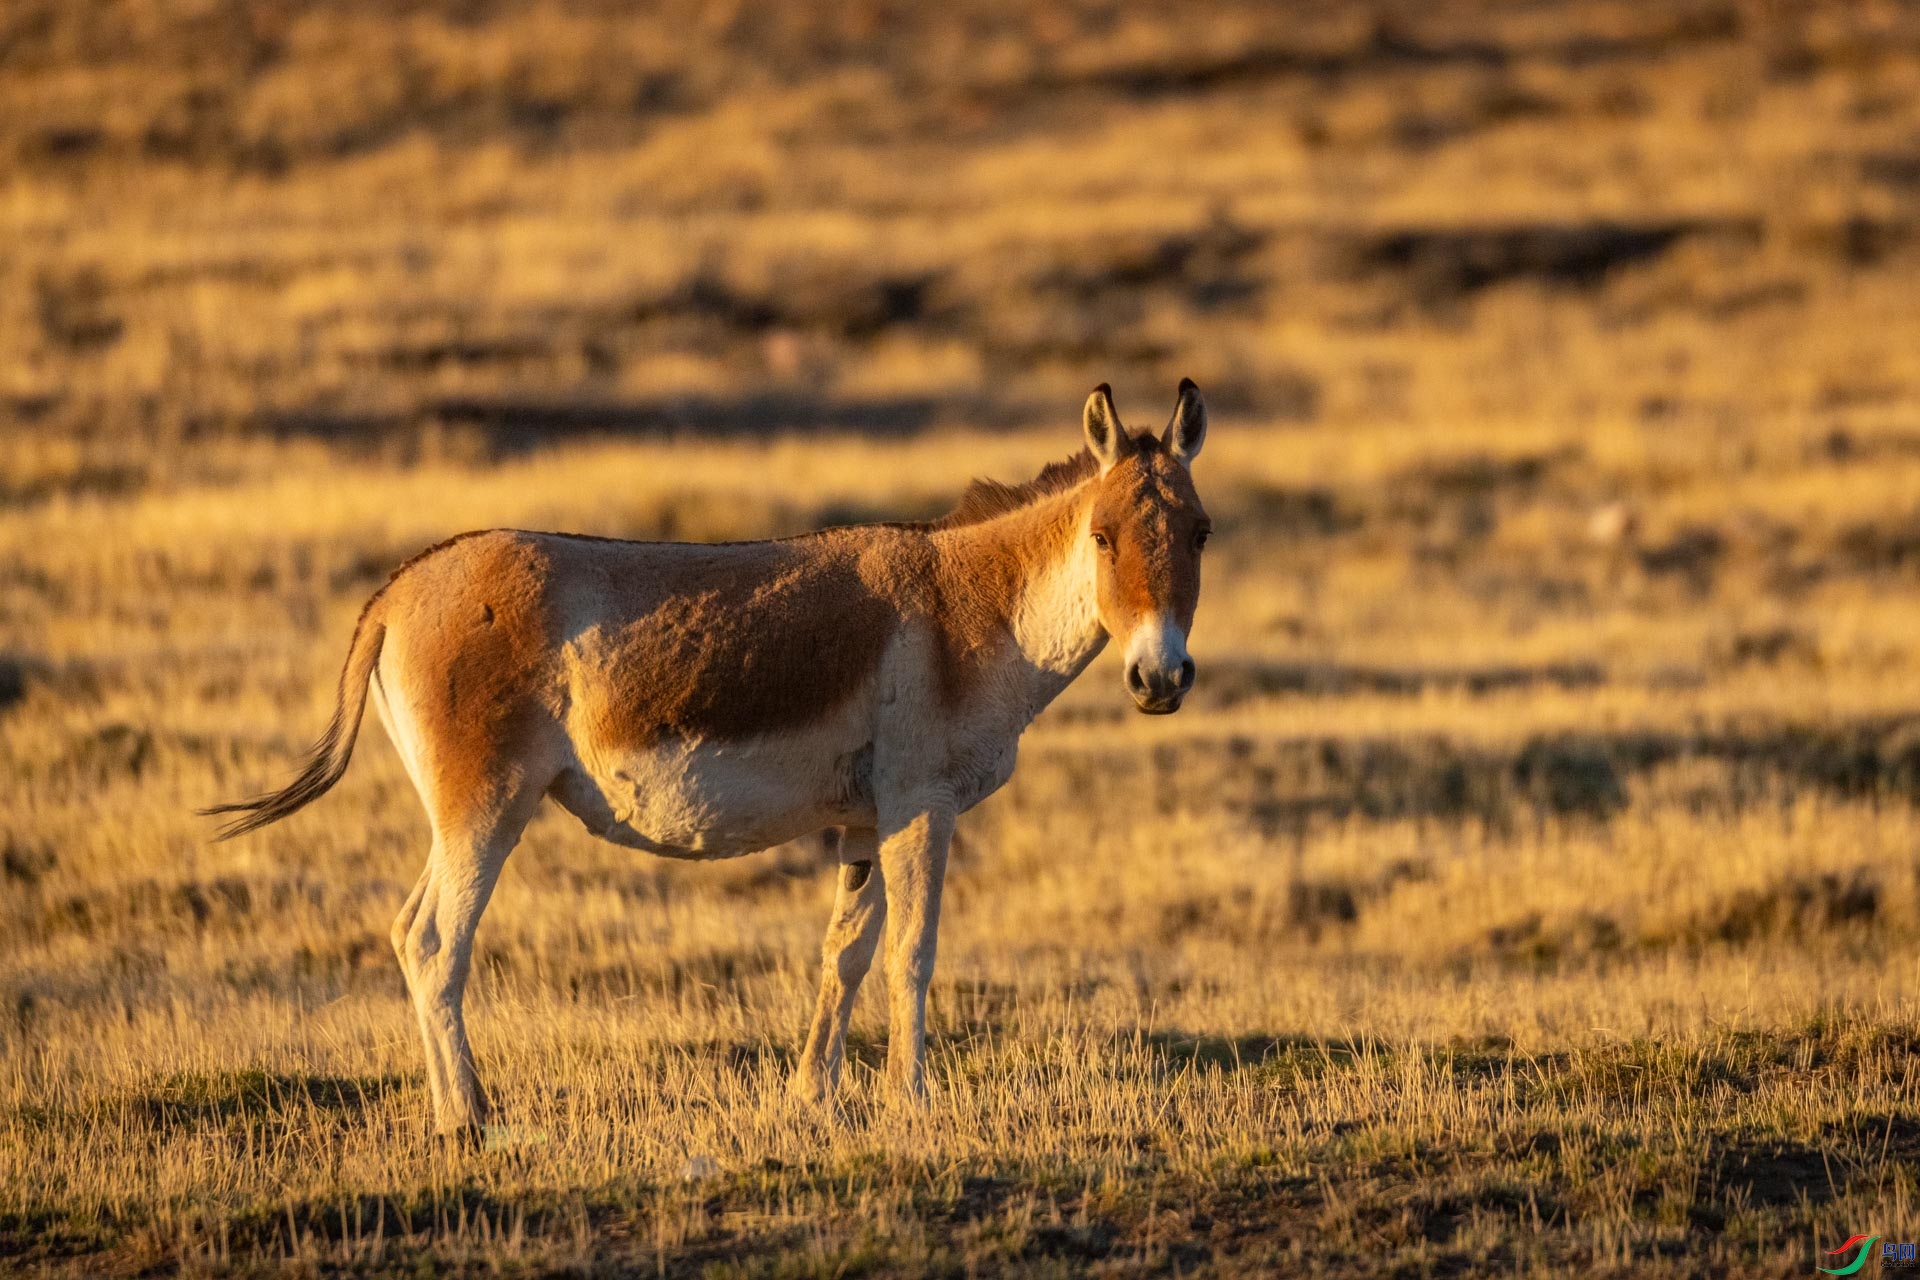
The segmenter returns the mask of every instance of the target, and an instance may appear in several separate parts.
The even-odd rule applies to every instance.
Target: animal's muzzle
[[[1136,630],[1128,648],[1125,671],[1126,685],[1139,710],[1149,714],[1169,714],[1178,710],[1195,681],[1196,667],[1186,649],[1184,631],[1165,615],[1144,621]]]

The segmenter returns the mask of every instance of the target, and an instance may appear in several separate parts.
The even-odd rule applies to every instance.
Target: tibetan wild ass
[[[826,938],[819,1003],[791,1085],[800,1096],[823,1100],[837,1087],[850,1008],[888,918],[892,992],[888,1075],[910,1094],[923,1090],[925,1010],[947,854],[956,818],[1009,780],[1020,734],[1114,637],[1125,646],[1125,687],[1141,712],[1175,712],[1195,680],[1188,648],[1209,524],[1189,473],[1207,432],[1201,393],[1186,380],[1162,435],[1127,433],[1103,384],[1084,405],[1085,449],[1019,488],[976,480],[951,515],[932,522],[838,527],[791,539],[709,545],[643,543],[503,529],[461,535],[405,563],[363,609],[347,658],[332,721],[296,779],[279,793],[207,811],[243,814],[220,833],[231,837],[283,818],[323,794],[346,771],[368,690],[426,808],[434,833],[426,867],[391,929],[424,1041],[439,1133],[471,1133],[487,1115],[461,1012],[476,928],[504,863],[544,795],[611,842],[692,860],[738,856],[831,827],[843,827],[838,890]]]

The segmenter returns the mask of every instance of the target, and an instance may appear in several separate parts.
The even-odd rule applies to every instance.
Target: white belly
[[[872,792],[872,745],[865,726],[848,715],[807,729],[734,741],[664,741],[641,749],[600,753],[582,752],[579,764],[555,786],[554,796],[598,835],[617,843],[669,856],[721,859],[752,852],[834,825],[871,825],[875,819]]]

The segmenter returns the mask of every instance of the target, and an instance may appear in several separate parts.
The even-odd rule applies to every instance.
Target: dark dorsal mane
[[[945,515],[925,526],[931,529],[949,529],[981,523],[1022,508],[1072,488],[1096,474],[1098,466],[1090,451],[1084,448],[1070,458],[1048,464],[1033,480],[1019,485],[1008,485],[985,478],[977,478],[970,482],[957,505]],[[1132,437],[1134,449],[1151,452],[1161,447],[1159,440],[1148,432]]]
[[[1009,485],[986,478],[976,478],[970,482],[956,506],[945,515],[930,523],[933,529],[948,529],[981,523],[1027,506],[1044,498],[1071,488],[1092,476],[1098,467],[1090,451],[1083,449],[1070,458],[1048,464],[1033,480],[1019,485]]]
[[[1083,448],[1071,457],[1050,463],[1032,480],[1016,486],[985,478],[975,478],[968,485],[955,507],[940,518],[928,521],[878,521],[878,527],[927,531],[947,530],[979,524],[1021,509],[1068,490],[1093,477],[1098,472],[1098,464],[1088,449]],[[1160,441],[1148,432],[1131,437],[1136,450],[1152,453],[1162,447]]]

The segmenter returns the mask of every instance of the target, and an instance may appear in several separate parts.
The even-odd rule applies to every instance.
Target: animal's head
[[[1197,674],[1186,645],[1199,597],[1201,553],[1212,528],[1194,487],[1190,469],[1206,438],[1207,418],[1200,392],[1191,380],[1182,380],[1172,417],[1162,434],[1132,436],[1123,427],[1105,383],[1086,402],[1083,431],[1100,472],[1093,481],[1088,535],[1097,547],[1097,607],[1103,628],[1124,647],[1126,687],[1141,711],[1157,715],[1177,711]]]

